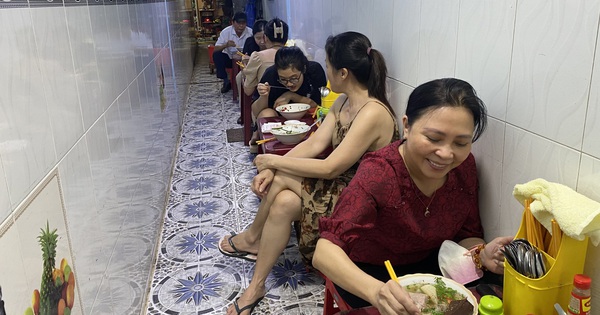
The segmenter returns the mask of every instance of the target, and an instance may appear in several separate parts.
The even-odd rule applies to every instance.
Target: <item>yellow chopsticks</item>
[[[239,67],[243,69],[244,67],[245,69],[245,65],[240,61],[237,61],[236,63]]]
[[[560,227],[555,219],[551,219],[552,227],[552,236],[549,248],[547,249],[547,253],[552,257],[556,258],[557,255],[560,248],[560,246],[562,238],[562,231]]]
[[[384,263],[389,274],[392,280],[397,280],[397,277],[393,268],[390,261],[388,260],[387,259]]]
[[[269,138],[261,140],[256,141],[257,144],[259,145],[264,143],[267,142],[274,140],[276,140],[276,138],[274,137],[270,138]]]
[[[235,53],[241,56],[245,56],[245,54],[239,51],[238,51]]]

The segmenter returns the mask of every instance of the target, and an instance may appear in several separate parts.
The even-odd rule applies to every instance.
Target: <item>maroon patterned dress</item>
[[[402,142],[398,141],[378,151],[365,155],[353,180],[342,194],[331,217],[320,219],[321,237],[329,240],[343,249],[354,262],[383,266],[388,258],[395,267],[419,262],[439,248],[444,240],[452,240],[456,242],[469,237],[483,238],[483,230],[480,220],[478,204],[478,181],[475,160],[472,154],[460,165],[448,173],[446,182],[437,191],[432,200],[424,194],[414,185],[398,149]],[[430,214],[426,217],[424,203],[429,205]]]

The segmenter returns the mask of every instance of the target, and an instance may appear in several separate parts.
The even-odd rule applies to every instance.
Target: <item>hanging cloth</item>
[[[255,0],[248,0],[246,5],[245,8],[245,12],[247,16],[247,24],[250,28],[251,27],[254,25],[256,14],[255,4]]]

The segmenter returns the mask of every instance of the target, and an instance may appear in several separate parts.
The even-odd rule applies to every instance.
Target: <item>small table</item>
[[[259,145],[259,153],[267,153],[280,155],[284,155],[288,152],[295,147],[295,144],[284,144],[276,140],[272,140]],[[281,122],[282,124],[287,120],[283,117],[266,117],[264,118],[260,118],[257,120],[258,130],[258,135],[261,140],[269,139],[275,137],[270,133],[262,134],[262,127],[265,123],[274,122]],[[309,125],[313,125],[314,119],[308,114],[299,120],[308,124]],[[318,127],[314,124],[308,134],[309,135],[315,131]]]

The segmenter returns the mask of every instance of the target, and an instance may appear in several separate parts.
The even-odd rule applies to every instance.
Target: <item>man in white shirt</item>
[[[253,36],[251,28],[247,27],[247,15],[241,11],[234,14],[231,25],[222,30],[214,47],[213,60],[216,70],[217,78],[223,79],[223,86],[221,89],[221,93],[226,93],[231,89],[231,85],[227,75],[226,68],[232,68],[232,59],[235,54],[242,49],[246,39]]]

